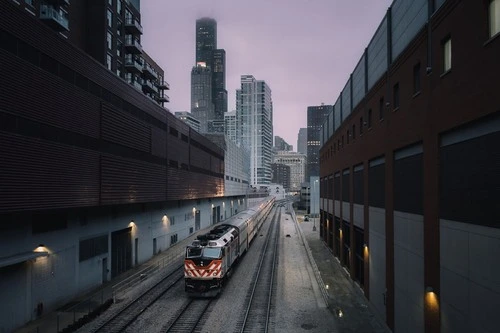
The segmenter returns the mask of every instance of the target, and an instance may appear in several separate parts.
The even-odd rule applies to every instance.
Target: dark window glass
[[[8,33],[4,31],[0,30],[0,48],[4,49],[12,53],[17,55],[17,40],[15,37]]]
[[[40,52],[36,49],[30,45],[22,41],[18,41],[18,55],[23,59],[33,64],[34,65],[39,66],[39,62]]]
[[[353,124],[352,127],[352,139],[355,140],[356,136],[355,128],[355,124]]]
[[[415,65],[413,69],[413,90],[414,94],[418,93],[421,89],[420,68],[420,63],[419,63]]]
[[[60,63],[59,64],[59,76],[63,79],[72,84],[74,84],[75,80],[75,72],[70,68]]]
[[[75,85],[82,89],[86,91],[88,91],[88,79],[84,76],[76,72],[75,73]]]
[[[399,104],[399,83],[396,83],[393,87],[393,109],[398,109],[400,105]]]
[[[42,53],[40,55],[40,66],[42,69],[47,71],[55,75],[58,75],[58,62],[54,59]]]
[[[379,101],[379,120],[383,120],[384,118],[384,110],[385,106],[384,105],[384,98],[382,97]]]
[[[177,129],[176,129],[172,127],[169,128],[169,133],[174,136],[177,137],[178,137],[178,133]]]
[[[100,98],[101,96],[101,87],[97,84],[90,80],[88,82],[89,92],[94,95]]]
[[[57,230],[66,229],[67,227],[67,217],[65,213],[41,213],[37,214],[32,214],[32,233],[34,234],[48,232]]]

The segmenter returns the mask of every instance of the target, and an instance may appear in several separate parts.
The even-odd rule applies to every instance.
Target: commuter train
[[[236,262],[248,249],[252,241],[256,236],[260,228],[270,212],[276,199],[273,197],[263,201],[259,204],[235,215],[214,228],[206,234],[198,235],[196,240],[190,245],[186,247],[184,264],[185,290],[190,296],[214,296],[218,294]]]

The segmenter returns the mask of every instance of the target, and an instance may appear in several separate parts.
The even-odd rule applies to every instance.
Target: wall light
[[[363,248],[368,248],[368,246],[365,242],[363,245]]]
[[[433,292],[433,288],[429,286],[428,285],[425,289],[425,292],[428,293],[432,293]]]

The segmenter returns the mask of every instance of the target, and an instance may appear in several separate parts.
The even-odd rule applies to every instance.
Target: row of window
[[[500,0],[491,0],[488,8],[489,26],[489,37],[492,38],[500,34]],[[452,67],[452,43],[451,36],[447,36],[441,43],[442,51],[442,73],[444,74],[450,71]],[[413,97],[417,96],[421,90],[421,64],[417,63],[413,68]],[[331,146],[332,147],[321,156],[321,162],[333,156],[337,152],[344,147],[344,134]],[[363,135],[363,127],[365,126],[370,130],[372,126],[372,109],[370,108],[367,113],[367,120],[362,115],[359,119],[359,135]],[[400,89],[399,82],[393,85],[392,94],[392,108],[395,112],[400,106]],[[352,124],[346,131],[346,143],[356,139],[356,124]],[[379,101],[379,121],[384,120],[384,112],[386,107],[390,107],[390,103],[384,104],[384,96]]]

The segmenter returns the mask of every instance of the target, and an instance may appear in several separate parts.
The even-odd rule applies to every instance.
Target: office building
[[[499,281],[500,217],[497,205],[500,193],[500,83],[497,76],[500,71],[500,1],[420,0],[411,1],[395,0],[385,15],[355,67],[322,129],[320,154],[321,220],[320,235],[356,282],[361,286],[370,302],[394,332],[498,332]]]
[[[236,109],[235,111],[228,112],[224,115],[225,125],[224,123],[225,132],[225,136],[230,140],[238,144],[239,140],[237,139],[238,137],[238,125],[236,113]]]
[[[237,121],[240,127],[239,130],[238,142],[243,148],[247,149],[250,155],[250,185],[257,185],[255,184],[263,185],[270,184],[272,176],[271,164],[272,160],[273,117],[271,90],[265,81],[257,80],[251,75],[241,75],[241,89],[236,90],[237,111]]]
[[[214,119],[214,105],[212,101],[212,73],[209,67],[207,67],[205,63],[201,62],[191,69],[191,112],[195,118],[199,120],[200,124],[200,133],[208,133],[208,121]]]
[[[289,191],[300,191],[301,184],[305,181],[306,163],[306,156],[302,154],[296,152],[284,151],[277,151],[273,158],[273,163],[286,165],[290,167],[290,180]]]
[[[275,136],[275,141],[274,148],[276,148],[276,150],[285,151],[291,151],[293,150],[293,146],[288,144],[284,139],[279,136]]]
[[[274,163],[273,162],[271,166],[272,168],[272,172],[273,174],[272,179],[272,183],[274,184],[278,184],[282,185],[286,192],[289,192],[290,190],[291,169],[289,165]]]
[[[185,122],[193,129],[198,132],[200,132],[200,121],[193,116],[190,112],[184,111],[175,111],[175,116],[179,119]]]
[[[323,103],[319,106],[309,106],[307,109],[307,161],[306,182],[310,181],[309,177],[319,176],[319,156],[321,128],[328,114],[333,111],[333,105],[324,105]]]
[[[299,131],[297,141],[297,152],[301,153],[302,154],[307,155],[307,128],[300,128]]]
[[[202,133],[224,133],[224,115],[227,111],[226,68],[226,54],[224,49],[217,49],[217,22],[211,18],[201,18],[196,21],[196,66],[192,69],[191,81],[192,101],[191,110],[196,116],[200,120]],[[203,100],[203,106],[195,104],[199,100]],[[205,95],[208,90],[210,92],[210,96]],[[198,97],[202,94],[203,98]],[[209,76],[210,82],[207,82]]]

